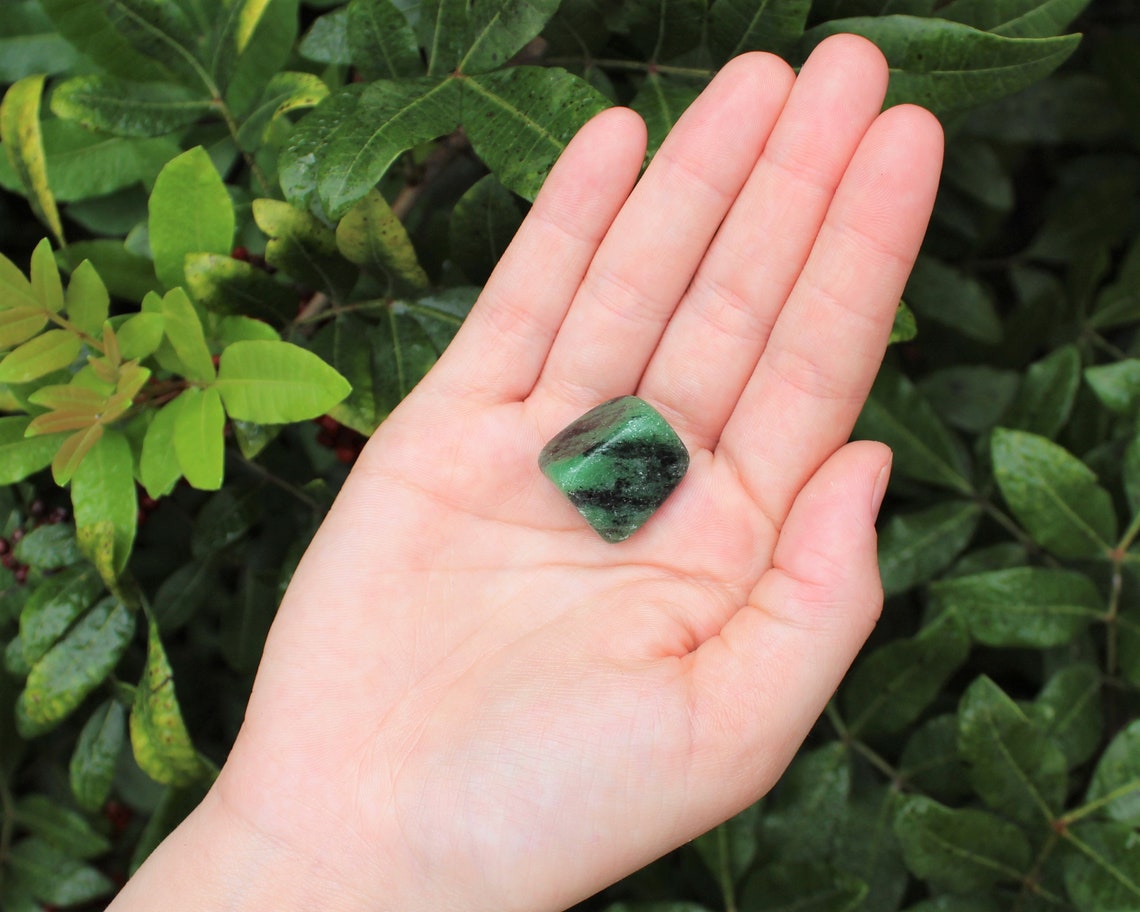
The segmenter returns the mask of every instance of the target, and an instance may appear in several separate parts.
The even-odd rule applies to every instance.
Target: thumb
[[[771,567],[758,583],[747,605],[732,617],[719,634],[699,647],[692,670],[694,695],[694,761],[709,775],[693,777],[696,782],[718,782],[721,791],[704,796],[710,803],[725,802],[720,809],[725,819],[761,796],[774,784],[819,716],[878,619],[882,603],[874,523],[889,474],[891,453],[882,443],[862,442],[847,444],[831,456],[799,492],[780,534]]]

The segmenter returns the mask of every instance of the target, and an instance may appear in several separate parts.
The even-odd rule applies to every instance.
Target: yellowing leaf
[[[54,197],[50,189],[40,123],[40,108],[45,79],[42,74],[23,78],[11,86],[0,103],[0,138],[5,148],[10,165],[19,177],[21,183],[37,216],[50,228],[60,245],[65,244],[63,229]]]

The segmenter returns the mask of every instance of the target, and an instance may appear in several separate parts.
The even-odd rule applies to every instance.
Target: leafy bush
[[[612,912],[731,910],[1116,910],[1140,908],[1140,608],[1140,435],[1140,209],[1140,25],[1124,0],[879,0],[671,0],[664,2],[389,0],[4,0],[1,17],[0,234],[0,627],[0,910],[97,905],[201,796],[236,732],[264,636],[290,572],[366,436],[428,369],[453,334],[565,142],[588,117],[610,103],[631,104],[648,122],[651,152],[719,65],[745,49],[771,50],[798,64],[823,36],[847,30],[874,39],[892,62],[889,102],[916,101],[938,112],[950,134],[943,188],[889,356],[856,431],[895,448],[895,479],[882,517],[880,555],[888,602],[880,628],[780,785],[760,804],[585,904]]]

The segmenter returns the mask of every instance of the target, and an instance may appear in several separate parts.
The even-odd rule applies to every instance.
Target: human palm
[[[768,55],[747,55],[729,64],[682,119],[634,189],[643,151],[643,126],[629,111],[606,111],[570,144],[472,314],[440,362],[371,440],[294,577],[270,636],[243,731],[207,804],[288,853],[322,852],[318,875],[352,898],[332,908],[560,909],[728,817],[764,793],[784,769],[872,627],[881,605],[873,524],[890,462],[884,446],[845,443],[878,366],[899,296],[925,228],[940,166],[941,136],[933,117],[911,107],[880,113],[887,67],[871,44],[845,35],[822,44],[798,75]],[[576,416],[606,399],[631,392],[656,405],[685,441],[693,461],[682,484],[641,530],[621,544],[603,543],[536,467],[541,445]]]

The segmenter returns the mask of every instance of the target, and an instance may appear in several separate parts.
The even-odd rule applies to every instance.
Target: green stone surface
[[[660,414],[647,403],[632,395],[604,402],[569,425],[545,446],[538,457],[541,470],[570,500],[594,530],[609,543],[627,539],[649,519],[681,481],[689,465],[689,455],[679,437]]]

